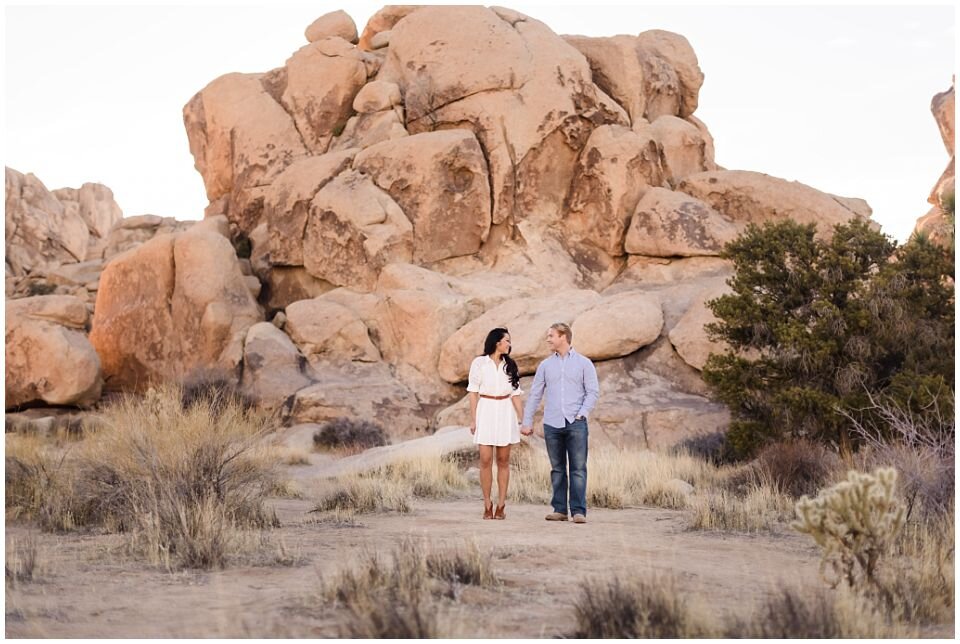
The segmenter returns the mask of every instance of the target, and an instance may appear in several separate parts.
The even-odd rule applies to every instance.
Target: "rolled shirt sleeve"
[[[470,367],[468,379],[467,392],[479,393],[482,380],[482,366],[479,359],[474,359]]]

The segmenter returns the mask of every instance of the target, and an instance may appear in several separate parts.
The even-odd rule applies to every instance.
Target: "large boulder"
[[[688,309],[674,326],[670,330],[668,336],[671,343],[682,359],[688,364],[698,370],[702,370],[710,354],[715,353],[724,353],[727,349],[727,344],[714,342],[709,339],[704,327],[708,324],[718,322],[711,309],[707,306],[708,302],[730,292],[729,286],[719,286],[715,285],[704,289],[696,296]]]
[[[428,263],[477,252],[487,236],[490,226],[490,195],[486,164],[483,151],[473,134],[463,129],[420,134],[378,144],[357,153],[353,166],[358,172],[367,175],[399,205],[413,226],[413,260],[419,263]]]
[[[685,194],[661,188],[651,188],[638,203],[631,219],[625,242],[625,251],[631,254],[663,257],[680,256],[718,255],[726,243],[733,240],[741,230],[732,220],[701,201]]]
[[[624,239],[630,215],[648,187],[661,185],[663,176],[656,142],[649,133],[644,136],[622,125],[604,125],[594,129],[581,152],[572,181],[565,224],[571,234],[613,256],[624,255]]]
[[[934,96],[931,102],[931,109],[940,131],[942,139],[949,155],[954,157],[955,143],[955,89],[952,84],[951,88]]]
[[[248,329],[243,348],[243,371],[241,385],[247,394],[268,409],[274,409],[284,404],[299,390],[312,384],[309,365],[304,357],[286,334],[269,322],[260,322],[253,325]]]
[[[367,71],[362,52],[349,42],[339,37],[327,37],[302,47],[285,63],[286,85],[280,99],[282,105],[291,115],[307,149],[313,154],[323,154],[327,149],[333,136],[341,131],[351,114],[354,97],[367,81]]]
[[[558,322],[572,324],[579,315],[597,305],[601,298],[594,290],[573,290],[546,297],[528,297],[512,299],[490,309],[465,325],[443,342],[439,359],[439,375],[451,384],[466,380],[472,359],[482,353],[484,339],[491,329],[504,326],[510,330],[512,342],[512,357],[517,363],[521,374],[533,373],[540,361],[549,356],[549,349],[545,341],[546,334],[551,324]]]
[[[285,313],[286,317],[285,330],[291,339],[309,360],[315,361],[321,358],[378,362],[381,358],[380,353],[370,340],[366,324],[349,308],[331,301],[317,298],[295,302],[286,307]]]
[[[640,291],[634,291],[603,298],[595,306],[576,317],[572,325],[573,336],[576,341],[577,351],[593,360],[605,360],[625,356],[651,343],[659,337],[663,323],[663,316],[658,296]]]
[[[682,35],[660,30],[651,30],[635,36],[622,35],[609,37],[564,36],[567,42],[578,49],[588,60],[595,82],[627,111],[635,128],[647,121],[652,122],[662,115],[672,115],[684,118],[693,114],[697,107],[699,91],[704,79],[695,54],[688,41]]]
[[[354,420],[364,420],[380,424],[390,436],[401,438],[411,438],[424,433],[431,428],[431,421],[412,391],[394,377],[388,365],[383,362],[373,363],[349,362],[321,362],[314,364],[316,383],[296,392],[290,414],[292,421],[299,423],[320,423],[344,417]]]
[[[341,173],[349,169],[354,156],[357,150],[349,149],[338,152],[303,158],[293,162],[274,179],[266,196],[264,209],[266,232],[269,238],[269,264],[276,266],[303,266],[303,240],[307,222],[311,214],[311,203],[317,192]],[[251,232],[250,237],[254,244],[261,241],[262,229],[258,227]]]
[[[312,201],[303,237],[304,268],[313,276],[339,286],[352,286],[362,290],[373,290],[380,268],[391,262],[409,262],[413,258],[417,229],[390,194],[376,185],[370,177],[360,172],[351,171],[338,176],[319,190]],[[424,208],[418,221],[422,244],[438,244],[445,232],[454,235],[453,222],[464,222],[470,214],[464,211],[458,212],[451,207],[448,211]],[[448,240],[450,247],[456,247],[457,239]],[[444,221],[447,215],[453,221]]]
[[[391,30],[403,18],[421,7],[423,5],[387,5],[375,13],[368,21],[359,39],[358,47],[365,50],[375,49],[370,42],[380,33]]]
[[[589,67],[583,57],[541,22],[509,10],[471,6],[430,6],[411,12],[393,26],[388,53],[377,79],[398,83],[405,100],[406,127],[412,133],[450,127],[467,128],[475,132],[488,162],[495,224],[527,217],[558,219],[577,155],[594,127],[604,123],[629,123],[625,112],[591,82]]]
[[[64,206],[66,215],[71,217],[78,216],[85,222],[90,233],[97,238],[105,238],[111,230],[123,217],[122,211],[114,199],[112,191],[106,186],[96,183],[84,183],[79,189],[69,188],[61,188],[51,192]]]
[[[676,189],[698,199],[739,224],[772,222],[790,220],[803,224],[816,223],[819,237],[830,237],[833,227],[863,216],[862,211],[834,196],[817,190],[799,182],[781,179],[757,172],[745,171],[716,170],[689,175],[678,183]]]
[[[84,302],[73,296],[49,295],[7,301],[5,319],[5,408],[9,409],[30,403],[87,406],[99,400],[103,383],[98,355],[86,336],[85,329],[88,323],[88,313]]]
[[[358,37],[356,25],[351,17],[344,10],[338,10],[321,15],[305,29],[306,40],[311,43],[329,37],[338,37],[350,43],[357,43]]]
[[[248,233],[260,222],[264,196],[261,186],[268,183],[292,161],[307,154],[308,148],[293,119],[281,103],[277,88],[269,82],[277,76],[284,82],[285,71],[274,74],[227,74],[213,81],[191,99],[183,109],[183,118],[196,168],[203,178],[208,199],[212,202],[225,199],[223,212],[238,229]]]
[[[66,208],[33,173],[25,175],[7,166],[5,172],[5,261],[8,274],[23,275],[35,268],[46,269],[63,263],[83,261],[86,257],[90,235],[87,224],[77,208]]]
[[[234,375],[242,359],[243,342],[249,327],[262,319],[262,314],[248,287],[231,243],[218,232],[209,219],[182,233],[160,235],[140,246],[114,258],[102,272],[90,339],[101,359],[106,387],[111,390],[141,390],[156,381],[181,379],[198,370],[216,369]]]
[[[108,260],[126,251],[136,247],[148,241],[157,235],[182,232],[190,228],[196,222],[190,221],[178,221],[171,217],[162,217],[155,215],[141,215],[121,219],[110,231],[103,241],[101,249],[97,257]]]
[[[664,182],[668,185],[676,185],[678,181],[689,175],[705,171],[716,170],[716,165],[713,158],[712,142],[705,133],[692,122],[670,115],[663,115],[655,120],[648,128],[657,143]],[[640,132],[646,132],[647,128],[640,128]]]

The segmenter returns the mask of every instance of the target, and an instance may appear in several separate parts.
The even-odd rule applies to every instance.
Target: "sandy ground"
[[[736,535],[687,531],[684,512],[658,509],[592,510],[587,525],[544,522],[545,506],[510,505],[506,521],[482,521],[480,500],[462,500],[418,503],[412,515],[389,513],[358,516],[358,525],[350,527],[315,522],[310,501],[280,500],[276,503],[283,527],[268,532],[272,544],[282,543],[298,562],[291,566],[278,565],[268,556],[278,548],[270,545],[261,565],[237,565],[217,572],[168,572],[124,555],[117,536],[39,535],[42,570],[37,580],[6,587],[6,634],[10,637],[336,637],[347,614],[323,601],[319,594],[321,576],[331,575],[357,559],[364,547],[386,552],[407,535],[450,546],[474,540],[482,551],[493,550],[495,569],[505,583],[496,590],[468,588],[457,602],[444,600],[439,618],[445,632],[465,637],[550,637],[572,633],[574,626],[572,607],[583,579],[659,572],[675,574],[683,593],[719,618],[728,613],[745,614],[781,581],[817,584],[817,551],[801,534]],[[7,538],[25,536],[30,528],[8,524]]]

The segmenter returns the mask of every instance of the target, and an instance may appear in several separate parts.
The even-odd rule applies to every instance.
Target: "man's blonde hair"
[[[556,322],[551,324],[550,328],[567,337],[568,344],[572,344],[572,340],[573,336],[572,331],[569,325],[565,323],[561,322]]]

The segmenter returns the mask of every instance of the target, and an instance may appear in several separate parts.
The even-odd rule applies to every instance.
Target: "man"
[[[547,343],[553,353],[539,364],[525,408],[521,434],[532,435],[533,417],[545,393],[546,397],[544,412],[544,437],[551,464],[552,506],[554,511],[545,517],[548,521],[568,521],[568,507],[573,517],[573,522],[579,524],[586,523],[586,494],[588,430],[587,418],[598,400],[599,388],[595,367],[588,358],[577,353],[572,347],[572,331],[566,323],[554,323],[548,330]]]

